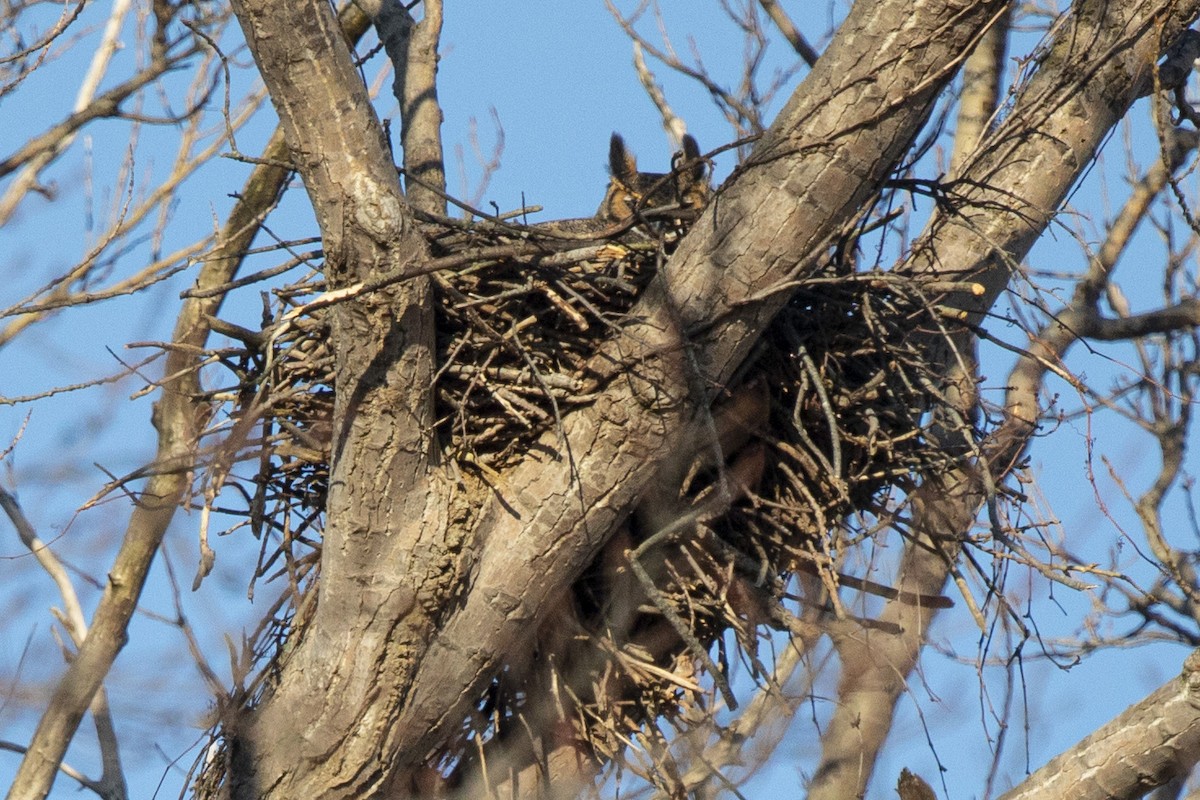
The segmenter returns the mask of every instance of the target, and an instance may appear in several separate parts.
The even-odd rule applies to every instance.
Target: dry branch
[[[1169,681],[1142,701],[1131,706],[1110,722],[1049,762],[1017,787],[1001,796],[999,800],[1054,800],[1067,796],[1081,800],[1131,800],[1142,797],[1151,789],[1187,775],[1200,758],[1200,652],[1194,652],[1185,660],[1181,675]]]
[[[202,351],[209,333],[208,319],[217,313],[225,295],[218,294],[185,300],[178,316],[164,372],[163,395],[156,407],[154,420],[158,435],[156,458],[147,471],[152,475],[142,489],[87,636],[73,662],[58,683],[14,779],[9,795],[12,800],[47,797],[56,772],[84,713],[126,639],[126,632],[151,564],[168,525],[190,487],[187,470],[193,466],[194,447],[209,407],[196,399],[202,397],[195,355]],[[236,254],[245,252],[256,231],[259,214],[273,202],[286,173],[271,166],[254,171],[242,196],[247,200],[236,207],[219,238],[215,257],[202,265],[196,286],[203,290],[228,284],[242,261]]]
[[[986,291],[951,293],[944,303],[970,311],[970,319],[979,320],[1019,272],[1019,264],[1111,129],[1153,80],[1153,65],[1200,11],[1200,3],[1176,6],[1164,17],[1154,3],[1079,3],[1052,42],[1037,73],[1019,92],[1011,115],[981,143],[973,158],[960,160],[964,187],[960,197],[940,208],[900,272],[980,282]],[[873,640],[855,635],[840,645],[844,663],[837,707],[823,741],[822,760],[809,793],[814,800],[861,796],[891,724],[893,711],[923,645],[925,621],[919,618],[901,622],[907,636]],[[897,583],[902,590],[916,576],[918,592],[938,594],[980,509],[991,502],[993,530],[1002,537],[994,510],[997,487],[1014,467],[1032,435],[1037,418],[1037,395],[1014,390],[1008,392],[1007,421],[973,454],[974,465],[965,464],[922,486],[914,498],[914,544],[908,545]],[[946,363],[950,378],[948,407],[958,410],[959,420],[943,420],[941,437],[949,453],[964,447],[963,424],[976,409],[974,343],[969,336],[929,338],[929,363]],[[912,611],[891,603],[883,618],[912,615]],[[1098,63],[1096,52],[1113,54]]]
[[[479,692],[504,656],[526,646],[529,623],[552,594],[581,571],[637,498],[639,488],[680,441],[706,440],[704,415],[691,418],[693,404],[706,405],[711,392],[728,378],[781,301],[741,304],[746,297],[796,274],[796,258],[812,257],[881,180],[907,147],[940,86],[949,79],[964,47],[987,21],[992,5],[975,3],[940,8],[937,20],[914,16],[908,4],[882,3],[859,7],[755,153],[745,171],[726,186],[720,202],[709,207],[667,265],[664,284],[653,284],[630,315],[635,320],[593,362],[598,370],[617,378],[591,407],[563,419],[569,452],[553,440],[542,442],[561,462],[536,457],[506,474],[497,499],[484,505],[478,520],[489,541],[504,545],[483,548],[470,595],[443,623],[423,662],[438,669],[421,669],[396,722],[401,759],[425,752],[465,713],[462,691]],[[898,37],[895,53],[865,52],[874,25]],[[884,74],[871,57],[888,59],[893,83],[859,80],[862,75]],[[848,119],[844,110],[857,108],[863,120]],[[756,231],[780,232],[779,238],[754,236]]]

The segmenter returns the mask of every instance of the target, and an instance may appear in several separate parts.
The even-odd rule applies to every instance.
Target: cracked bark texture
[[[1194,651],[1185,661],[1182,673],[1038,770],[1018,787],[1002,795],[998,800],[1051,800],[1068,797],[1078,800],[1130,800],[1144,796],[1151,789],[1187,774],[1200,757],[1200,651]]]
[[[377,790],[390,770],[413,768],[455,726],[504,659],[522,646],[549,599],[575,578],[638,501],[640,489],[681,438],[701,435],[697,414],[738,364],[786,295],[766,290],[809,269],[831,237],[878,188],[908,148],[968,47],[1003,3],[858,3],[818,66],[795,94],[748,164],[707,212],[630,318],[633,322],[596,358],[597,369],[612,379],[596,405],[566,418],[562,438],[548,437],[548,453],[505,476],[496,497],[480,508],[473,531],[451,530],[445,512],[451,485],[429,464],[429,290],[422,280],[335,310],[334,337],[339,363],[334,459],[318,612],[298,648],[285,662],[280,686],[242,726],[238,741],[239,797],[365,797]],[[234,6],[271,94],[321,224],[334,287],[420,259],[420,246],[412,240],[373,114],[327,9],[320,3],[278,5],[246,1]],[[454,605],[449,594],[468,573],[471,579]]]
[[[578,576],[639,501],[642,491],[684,442],[706,437],[705,410],[788,296],[780,287],[811,270],[836,232],[860,210],[908,151],[938,96],[1005,2],[879,2],[857,2],[831,44],[743,166],[726,184],[592,367],[608,380],[594,406],[572,413],[527,461],[504,476],[465,529],[452,523],[448,511],[455,487],[433,458],[431,400],[432,311],[428,282],[419,278],[332,309],[339,391],[318,611],[300,643],[284,662],[280,684],[236,730],[234,797],[369,797],[421,762],[460,722],[497,670],[525,645],[553,599]],[[1197,3],[1083,2],[1067,35],[1058,37],[1012,117],[961,168],[976,181],[962,190],[966,216],[937,216],[907,269],[980,281],[984,298],[948,298],[978,316],[994,302],[1102,139],[1146,85],[1163,44],[1196,15]],[[242,0],[234,6],[269,89],[322,228],[332,289],[420,262],[425,252],[413,233],[382,133],[331,13],[322,2],[279,4]],[[933,568],[922,592],[936,593],[944,577]],[[911,645],[890,670],[916,659]],[[906,625],[917,631],[925,625],[920,610]]]
[[[1153,81],[1153,64],[1200,11],[1200,4],[1120,3],[1097,0],[1076,4],[1005,121],[980,142],[973,155],[955,159],[962,182],[949,210],[941,206],[901,270],[977,282],[985,288],[983,294],[950,296],[944,301],[977,323],[1020,270],[1020,264],[1113,127]],[[811,800],[864,796],[876,758],[891,728],[895,708],[918,661],[932,613],[890,602],[881,618],[899,623],[905,634],[893,637],[853,631],[838,644],[843,663],[838,705],[822,741],[822,758],[809,792]],[[1023,454],[1036,424],[1039,386],[1007,393],[1005,423],[990,437],[976,462],[951,471],[916,491],[913,510],[915,542],[909,545],[895,583],[901,589],[933,594],[940,592],[958,553],[958,542],[967,534],[996,485]],[[952,378],[950,395],[966,419],[974,407],[974,356],[970,336],[930,337],[930,362],[945,363]],[[945,440],[946,448],[963,448],[960,434]]]

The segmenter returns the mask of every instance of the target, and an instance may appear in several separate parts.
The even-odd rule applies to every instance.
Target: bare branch
[[[437,96],[437,74],[438,48],[442,24],[442,0],[423,0],[424,17],[418,23],[398,0],[373,0],[368,6],[395,70],[394,90],[401,110],[405,174],[410,178],[406,186],[407,199],[413,207],[429,213],[445,214],[445,170],[440,128],[442,115]]]
[[[759,0],[760,4],[785,38],[810,68],[814,66],[819,55],[799,31],[776,0]]]
[[[1184,662],[1183,672],[1138,703],[1125,710],[1118,717],[1052,760],[1017,787],[1001,796],[998,800],[1049,800],[1066,796],[1083,800],[1131,800],[1142,797],[1147,790],[1188,774],[1200,756],[1200,654],[1194,651]]]
[[[663,121],[663,125],[670,137],[674,148],[678,148],[687,132],[686,124],[675,113],[671,108],[660,85],[646,63],[641,45],[636,40],[633,44],[633,61],[635,70],[645,91],[658,110]]]
[[[191,464],[193,450],[205,413],[197,399],[201,394],[195,360],[209,334],[208,318],[218,313],[224,294],[185,299],[176,323],[173,341],[178,346],[170,351],[166,361],[163,394],[157,406],[155,421],[159,436],[158,448],[149,478],[131,518],[88,635],[67,672],[60,681],[36,731],[9,793],[12,799],[45,797],[81,718],[125,640],[125,632],[161,539],[188,487],[187,471],[177,467]],[[277,167],[263,165],[255,169],[218,242],[213,258],[204,263],[195,285],[202,290],[228,284],[241,263],[241,256],[257,232],[261,210],[271,206],[288,172]],[[358,30],[361,35],[363,17],[359,16]],[[283,148],[281,137],[272,147]]]

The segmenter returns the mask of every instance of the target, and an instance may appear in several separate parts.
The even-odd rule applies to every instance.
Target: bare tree
[[[68,574],[7,490],[0,505],[65,600],[68,660],[27,743],[9,797],[46,798],[61,771],[104,798],[127,795],[104,688],[169,525],[182,506],[199,508],[199,587],[217,559],[209,527],[252,532],[262,546],[250,584],[272,577],[286,588],[252,641],[232,653],[234,686],[224,686],[197,647],[196,661],[217,699],[212,732],[188,787],[199,797],[566,797],[599,792],[606,777],[634,774],[637,792],[672,797],[729,795],[771,755],[809,683],[836,673],[837,701],[823,721],[809,798],[863,797],[938,611],[958,601],[978,625],[986,662],[997,626],[1030,638],[1004,577],[1011,568],[1096,598],[1096,618],[1135,620],[1121,635],[1200,643],[1196,559],[1164,528],[1163,505],[1182,482],[1197,364],[1196,225],[1179,175],[1198,144],[1187,84],[1200,49],[1200,0],[1079,0],[1066,11],[991,1],[858,0],[819,52],[777,2],[720,5],[744,38],[743,69],[733,84],[643,29],[658,7],[610,8],[635,48],[635,71],[681,147],[667,172],[642,171],[619,136],[611,141],[609,190],[595,217],[526,225],[522,214],[477,210],[447,194],[437,74],[443,5],[361,0],[337,14],[326,3],[238,0],[231,5],[151,3],[137,21],[146,58],[132,78],[98,94],[112,39],[102,39],[71,115],[0,161],[0,225],[44,186],[41,176],[85,126],[109,117],[128,123],[132,154],[143,126],[169,126],[180,137],[179,158],[159,188],[129,194],[87,258],[5,310],[4,346],[41,321],[150,286],[195,266],[168,342],[154,343],[157,449],[150,464],[112,479],[85,507],[123,492],[133,508],[89,625]],[[1081,560],[1034,505],[1025,459],[1039,430],[1070,414],[1046,394],[1051,380],[1070,386],[1086,415],[1103,408],[1137,423],[1161,449],[1162,469],[1135,507],[1155,577],[1147,586],[1120,567]],[[1178,788],[1200,758],[1196,656],[1175,679],[1005,796],[1136,797],[1161,784]],[[1136,101],[1148,97],[1160,150],[1081,272],[1044,285],[1025,259]],[[226,147],[248,164],[246,184],[211,235],[116,279],[109,270],[157,214],[159,235],[185,179]],[[1134,314],[1113,277],[1123,253],[1157,198],[1165,209],[1161,304]],[[667,99],[654,70],[680,73],[712,98],[733,132],[730,145],[703,153]],[[372,25],[391,67],[400,111],[399,168],[374,105],[357,44]],[[320,236],[255,250],[292,173],[301,177]],[[1138,359],[1112,389],[1090,384],[1067,360],[1075,343],[1125,341]],[[0,92],[18,92],[75,21],[69,12],[35,43],[11,37]],[[89,779],[63,762],[85,713],[92,712],[104,756],[102,778]],[[1017,19],[1045,32],[1003,101],[1005,50]],[[258,158],[238,149],[238,132],[268,95],[280,127]],[[980,349],[1016,351],[1000,403],[981,391]],[[266,89],[232,103],[239,55],[234,19]],[[890,541],[901,551],[887,582],[860,575],[873,547]],[[1099,634],[1041,642],[1046,656],[1072,655],[1115,643]],[[764,51],[774,37],[797,53],[794,67],[763,79]],[[261,320],[219,318],[223,303],[262,290]],[[710,159],[735,148],[742,160],[720,187],[708,186]],[[930,782],[904,769],[896,786],[902,798],[938,797]],[[934,142],[951,148],[945,175],[925,171]],[[990,328],[1007,313],[1023,336],[1014,346]],[[750,686],[731,685],[731,661],[746,665]],[[17,32],[35,7],[5,8]],[[913,196],[933,199],[928,220],[913,215]],[[185,65],[195,79],[184,89],[166,79]],[[960,99],[953,138],[945,135],[952,95]],[[848,592],[874,594],[875,604],[845,602]],[[277,262],[247,275],[252,257]]]

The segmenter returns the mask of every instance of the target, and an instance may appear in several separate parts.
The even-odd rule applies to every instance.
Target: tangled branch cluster
[[[708,654],[731,630],[751,673],[769,681],[757,648],[771,629],[806,636],[824,616],[872,626],[846,613],[837,596],[839,586],[895,597],[893,589],[840,573],[846,554],[867,535],[891,522],[903,501],[880,490],[945,466],[952,456],[926,442],[921,429],[936,411],[930,404],[937,381],[916,338],[936,335],[940,324],[918,286],[893,275],[831,273],[807,280],[772,325],[742,377],[723,394],[711,412],[713,437],[697,445],[685,473],[672,478],[671,520],[637,511],[543,627],[525,663],[511,665],[480,701],[476,716],[431,764],[442,774],[469,766],[481,741],[502,750],[528,738],[512,735],[531,724],[556,726],[591,758],[614,759],[634,736],[648,737],[662,723],[694,728],[715,713],[698,675],[710,674],[730,706],[736,704],[724,679],[730,660],[722,645],[719,666]],[[544,231],[446,222],[426,227],[431,251],[437,258],[456,257],[464,266],[435,276],[437,332],[436,409],[441,446],[463,473],[488,479],[513,464],[571,408],[591,402],[595,379],[586,369],[591,355],[638,298],[671,244],[638,231],[584,242]],[[275,310],[261,334],[244,335],[245,348],[219,354],[239,377],[229,409],[236,426],[258,428],[230,458],[258,466],[242,491],[252,499],[241,516],[264,543],[258,576],[287,572],[296,588],[312,586],[327,475],[336,380],[323,312],[296,316],[299,299],[323,287],[311,279],[275,292]],[[268,628],[272,645],[259,649],[265,676],[308,614],[299,610],[295,620]],[[668,785],[670,759],[665,744],[640,772],[659,785]],[[944,598],[912,597],[913,604],[941,605]],[[859,524],[841,521],[853,509]]]

